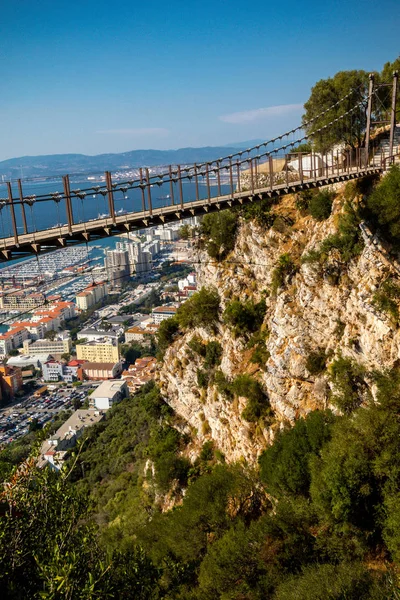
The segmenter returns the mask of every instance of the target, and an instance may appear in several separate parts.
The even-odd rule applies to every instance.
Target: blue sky
[[[236,141],[270,137],[299,123],[303,105],[316,81],[346,69],[380,70],[385,62],[394,60],[399,54],[400,1],[353,0],[285,2],[218,0],[158,2],[83,0],[2,0],[0,28],[1,73],[0,118],[0,160],[18,156],[72,152],[91,154],[126,151],[139,148],[174,148],[186,146],[224,145]]]

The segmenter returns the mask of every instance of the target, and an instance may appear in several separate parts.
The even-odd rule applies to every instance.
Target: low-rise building
[[[32,342],[32,340],[25,340],[23,344],[23,348],[22,352],[25,354],[49,354],[59,356],[63,354],[70,354],[72,346],[72,342],[70,337],[63,337],[65,338],[52,340],[48,339],[39,340]]]
[[[22,290],[14,292],[16,293],[0,295],[0,309],[10,312],[13,311],[31,311],[45,303],[45,296],[41,293],[34,293],[27,291]]]
[[[84,290],[76,295],[76,304],[79,309],[83,311],[89,310],[91,308],[105,297],[108,295],[108,285],[104,282],[100,282],[102,283],[93,284],[84,289]]]
[[[108,380],[110,381],[105,381],[94,390],[90,397],[90,403],[94,405],[99,410],[108,410],[112,405],[121,400],[129,395],[127,383],[123,380]]]
[[[152,309],[152,314],[153,320],[155,324],[160,324],[162,321],[174,316],[176,316],[175,315],[177,311],[177,307],[173,306],[169,306],[165,305],[166,306],[160,306]]]
[[[88,361],[82,360],[73,359],[65,365],[64,374],[64,381],[71,382],[76,380],[83,381],[83,366]]]
[[[57,382],[63,380],[63,363],[60,362],[53,359],[46,362],[42,365],[42,369],[43,379],[47,381]]]
[[[22,390],[23,381],[21,369],[17,367],[13,367],[8,365],[2,364],[0,367],[0,384],[2,401],[9,401],[13,399],[18,391]]]
[[[10,351],[19,348],[29,337],[29,333],[25,327],[21,326],[13,325],[9,330],[0,336],[0,357],[2,358],[8,355]]]
[[[130,328],[125,331],[125,340],[127,343],[134,342],[138,342],[142,344],[150,343],[151,338],[158,332],[159,325],[152,323],[143,327],[139,326],[134,326]]]
[[[51,437],[42,444],[38,465],[41,469],[48,464],[56,470],[60,470],[63,465],[69,450],[74,446],[83,433],[86,428],[93,425],[98,422],[104,417],[104,413],[98,410],[92,409],[77,409],[71,416]]]
[[[10,366],[15,366],[20,368],[25,369],[30,366],[37,368],[41,368],[44,363],[54,358],[49,354],[28,355],[22,354],[21,355],[13,357],[8,358],[7,363]]]
[[[135,393],[141,386],[154,379],[156,371],[156,366],[157,360],[153,357],[143,357],[137,359],[133,365],[130,365],[128,369],[122,372],[121,378],[125,380],[131,393]]]
[[[42,365],[43,379],[46,381],[50,381],[54,382],[63,381],[70,383],[74,381],[83,379],[83,372],[82,367],[87,361],[73,360],[68,363],[52,359],[52,360],[47,361]]]
[[[88,341],[88,342],[101,340],[105,341],[109,341],[113,342],[118,343],[120,336],[117,331],[111,329],[107,331],[101,329],[89,328],[80,330],[77,334],[77,339],[79,340],[83,339]]]
[[[122,366],[120,362],[115,363],[111,362],[107,363],[91,362],[87,361],[82,365],[83,377],[90,380],[104,380],[113,379],[117,377],[121,374],[122,370]]]
[[[118,343],[113,341],[102,338],[96,341],[93,341],[76,345],[77,360],[87,360],[91,362],[106,363],[117,363],[119,360],[119,350]]]

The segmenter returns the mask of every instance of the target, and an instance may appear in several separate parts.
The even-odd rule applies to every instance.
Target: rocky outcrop
[[[245,459],[251,462],[273,438],[276,430],[285,422],[291,422],[314,409],[328,407],[330,384],[328,373],[313,377],[307,370],[306,363],[311,350],[324,349],[333,360],[339,353],[360,363],[368,371],[392,366],[400,358],[400,333],[386,314],[377,310],[372,301],[373,293],[388,276],[398,277],[398,266],[391,261],[384,249],[364,225],[362,231],[365,246],[359,257],[344,265],[333,251],[324,267],[317,263],[302,263],[300,258],[319,246],[322,240],[336,231],[338,215],[343,209],[343,197],[339,192],[334,204],[332,216],[328,220],[318,223],[309,216],[303,217],[296,211],[293,197],[285,197],[276,214],[293,215],[294,225],[278,229],[261,227],[254,222],[241,222],[234,250],[223,263],[211,262],[204,252],[195,250],[199,285],[214,286],[219,292],[223,308],[233,297],[257,301],[264,296],[267,307],[264,324],[270,333],[265,343],[270,354],[266,364],[259,368],[248,361],[249,353],[242,339],[234,339],[229,328],[221,323],[215,333],[203,330],[196,331],[204,340],[217,339],[223,347],[222,372],[230,378],[241,372],[251,372],[258,378],[268,396],[274,412],[274,422],[247,423],[240,415],[247,401],[243,397],[230,400],[219,394],[215,386],[199,389],[196,376],[201,360],[192,354],[187,344],[194,331],[182,335],[168,350],[158,378],[166,401],[189,423],[199,444],[210,437],[229,460]],[[272,274],[280,256],[288,252],[298,264],[298,271],[276,295],[270,293]]]

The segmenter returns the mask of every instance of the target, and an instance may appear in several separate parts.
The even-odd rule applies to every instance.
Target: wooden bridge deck
[[[184,202],[180,204],[138,212],[132,212],[121,215],[115,215],[114,220],[110,217],[72,224],[71,228],[67,225],[20,235],[0,239],[0,262],[6,261],[28,255],[48,252],[55,249],[120,234],[122,232],[134,231],[159,224],[176,221],[193,216],[228,208],[235,205],[252,202],[265,198],[272,198],[310,188],[321,187],[348,180],[362,177],[372,174],[378,174],[383,172],[382,166],[373,165],[364,167],[355,167],[327,175],[255,189],[251,191],[247,190],[201,200]]]

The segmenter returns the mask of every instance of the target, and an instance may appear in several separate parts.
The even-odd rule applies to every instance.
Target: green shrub
[[[222,348],[221,344],[217,341],[212,341],[207,344],[206,349],[205,356],[204,367],[209,369],[219,365],[221,362],[222,352]]]
[[[272,294],[276,294],[279,288],[284,286],[285,280],[291,277],[298,271],[298,267],[289,254],[285,253],[280,256],[278,260],[278,266],[272,271],[271,288]]]
[[[335,387],[335,390],[332,396],[332,403],[336,405],[344,414],[349,414],[359,407],[362,401],[362,395],[366,390],[366,386],[363,377],[365,373],[364,369],[359,365],[350,359],[341,356],[330,364],[329,369],[331,380]]]
[[[311,375],[316,375],[320,373],[325,370],[327,357],[325,352],[323,349],[319,349],[310,353],[307,358],[306,363],[306,367]]]
[[[173,340],[175,335],[179,329],[179,325],[178,321],[175,316],[170,318],[162,321],[160,324],[157,334],[157,342],[159,351],[162,355],[166,350]]]
[[[261,417],[270,413],[270,406],[269,401],[259,382],[248,374],[243,374],[237,376],[232,383],[232,390],[236,395],[244,397],[248,400],[246,407],[242,413],[242,417],[249,422],[257,421]]]
[[[202,449],[199,456],[200,460],[205,462],[212,461],[214,457],[214,443],[212,440],[208,441],[207,441],[203,444]]]
[[[396,324],[399,319],[399,314],[398,301],[400,298],[400,288],[396,282],[392,278],[388,278],[383,282],[378,290],[374,293],[372,301],[373,305],[380,311],[384,312],[390,315],[390,316]]]
[[[182,328],[193,328],[197,326],[210,326],[215,324],[219,319],[220,298],[216,289],[212,288],[203,287],[178,308],[176,319],[179,324]],[[165,321],[160,324],[161,326]]]
[[[313,194],[309,202],[308,206],[308,210],[311,216],[315,219],[319,221],[325,220],[329,217],[331,213],[333,200],[335,196],[335,192],[328,190],[320,190],[317,194]]]
[[[202,219],[200,230],[201,235],[206,238],[206,248],[210,257],[218,260],[222,260],[233,250],[235,243],[238,219],[237,214],[228,210],[224,210],[217,213],[207,214]]]
[[[314,249],[313,249],[309,251],[309,252],[302,256],[301,260],[302,264],[312,264],[320,261],[321,257],[321,252]]]
[[[270,357],[270,353],[266,347],[265,348],[265,343],[259,343],[255,348],[255,349],[250,359],[251,363],[260,365],[263,369],[264,367],[265,369],[266,363]]]
[[[283,234],[287,231],[288,227],[288,222],[281,216],[279,215],[274,218],[272,225],[272,229],[277,232]]]
[[[312,152],[312,144],[309,142],[303,142],[298,145],[291,150],[292,153],[308,153]]]
[[[195,352],[196,353],[203,357],[205,357],[206,353],[206,344],[204,344],[202,339],[198,335],[194,335],[188,343],[189,348]]]
[[[259,225],[265,227],[271,227],[274,221],[275,217],[271,210],[273,201],[265,197],[264,199],[251,203],[242,206],[238,209],[239,213],[244,219],[248,221],[253,220]]]
[[[361,252],[363,247],[363,243],[359,227],[360,219],[359,215],[350,203],[346,203],[344,211],[339,218],[338,229],[336,233],[327,237],[321,244],[319,250],[320,254],[328,254],[334,249],[338,250],[343,262],[347,263],[352,259],[358,256]]]
[[[197,382],[200,388],[207,388],[209,381],[209,376],[205,371],[201,369],[197,369]]]
[[[254,364],[259,364],[263,368],[265,368],[265,363],[269,360],[270,354],[266,347],[265,341],[269,335],[269,331],[266,329],[260,330],[252,335],[247,345],[248,348],[254,348],[253,353],[249,361]]]
[[[300,575],[293,576],[279,586],[274,597],[275,600],[314,600],[318,599],[335,600],[356,600],[378,598],[377,596],[371,596],[370,593],[375,586],[373,578],[364,565],[360,563],[352,563],[344,562],[338,565],[328,564],[319,564],[306,567]],[[381,600],[385,597],[381,596]]]
[[[388,239],[398,246],[400,239],[400,167],[397,165],[393,165],[388,173],[375,188],[366,201],[367,209],[370,214],[370,218],[376,225],[380,227]]]
[[[314,191],[310,189],[307,189],[303,191],[298,193],[296,197],[295,204],[297,209],[301,211],[307,211],[311,200],[314,194]]]
[[[278,433],[273,445],[264,450],[259,459],[261,479],[266,486],[268,492],[278,497],[288,494],[308,496],[311,477],[309,465],[310,455],[318,454],[323,445],[331,438],[331,426],[335,419],[333,412],[329,411],[313,411],[304,419],[297,420],[294,426]]]
[[[172,481],[176,479],[181,486],[186,486],[188,478],[188,473],[191,465],[189,461],[185,458],[177,456],[175,452],[165,452],[154,460],[155,469],[155,481],[157,486],[161,492],[167,492]]]
[[[228,304],[223,314],[223,319],[225,323],[232,327],[236,336],[242,336],[257,331],[261,326],[264,318],[266,307],[264,299],[257,303],[253,303],[252,301],[242,302],[238,300],[234,300]]]
[[[217,370],[214,375],[214,382],[217,388],[218,392],[222,394],[226,399],[231,399],[233,395],[232,385],[226,377],[221,370]]]

